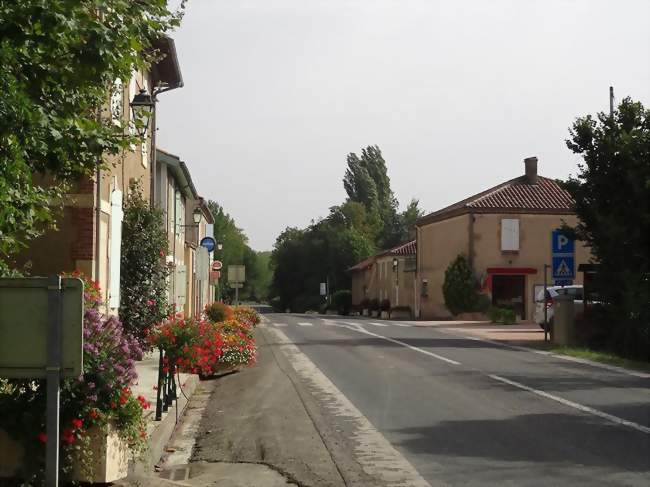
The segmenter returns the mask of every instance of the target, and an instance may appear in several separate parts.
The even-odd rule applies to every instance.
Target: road
[[[366,473],[391,485],[541,485],[603,485],[650,485],[650,379],[461,336],[455,336],[430,327],[380,320],[333,316],[269,314],[262,330],[284,353],[322,409],[326,422],[351,444],[349,453]]]

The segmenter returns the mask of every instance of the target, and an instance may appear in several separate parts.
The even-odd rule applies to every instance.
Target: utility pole
[[[548,342],[549,327],[548,324],[548,314],[547,299],[546,297],[548,284],[547,283],[547,270],[551,267],[547,264],[544,264],[544,288],[543,295],[544,317],[544,342]]]
[[[610,117],[614,116],[613,115],[614,109],[614,90],[613,86],[610,86],[609,89],[609,95],[610,113]]]

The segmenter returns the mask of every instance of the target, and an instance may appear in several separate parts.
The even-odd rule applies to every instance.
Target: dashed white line
[[[309,322],[298,322],[297,325],[305,327],[312,326],[313,326],[313,323]]]
[[[622,425],[650,435],[650,428],[601,411],[548,393],[502,377],[501,376],[489,374],[488,377],[501,382],[526,391],[551,400],[558,402],[572,408],[600,417],[616,424]]]
[[[274,326],[279,327],[284,327],[289,326],[285,323],[274,323]]]
[[[373,322],[368,322],[369,326],[370,325],[381,327],[385,327],[389,326],[388,324]]]

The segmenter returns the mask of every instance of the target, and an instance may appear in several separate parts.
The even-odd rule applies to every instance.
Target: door
[[[492,304],[497,307],[513,309],[520,319],[526,319],[525,308],[525,275],[492,275]]]

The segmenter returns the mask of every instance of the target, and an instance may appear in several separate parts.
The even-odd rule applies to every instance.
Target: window
[[[501,251],[519,251],[519,219],[501,219]]]

